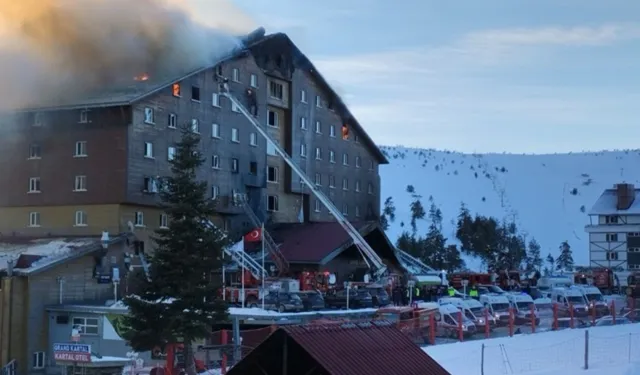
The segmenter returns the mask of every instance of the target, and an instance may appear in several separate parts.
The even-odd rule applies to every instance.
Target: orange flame
[[[144,73],[134,77],[134,80],[137,81],[145,81],[149,79],[149,75],[146,73]]]

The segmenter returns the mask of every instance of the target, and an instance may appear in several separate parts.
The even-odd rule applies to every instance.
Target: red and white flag
[[[244,241],[247,242],[258,242],[262,240],[262,237],[261,228],[256,228],[244,236]]]

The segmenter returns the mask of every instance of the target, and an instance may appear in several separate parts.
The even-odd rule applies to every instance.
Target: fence
[[[627,366],[632,363],[640,363],[640,359],[637,355],[640,349],[640,333],[630,333],[608,336],[603,335],[601,330],[587,330],[576,330],[577,336],[563,341],[551,342],[542,342],[537,346],[523,346],[516,343],[503,343],[494,345],[487,343],[481,343],[480,374],[516,374],[539,373],[544,371],[557,372],[574,369],[610,369],[618,367]]]
[[[439,317],[437,312],[411,319],[402,320],[398,322],[398,327],[418,344],[423,345],[430,345],[463,341],[514,336],[520,334],[536,333],[561,330],[571,328],[584,328],[597,325],[613,325],[624,323],[640,321],[640,315],[634,300],[630,300],[625,306],[616,306],[615,302],[590,308],[575,308],[571,305],[565,308],[554,305],[545,310],[536,307],[532,304],[518,311],[512,307],[494,316],[488,311],[476,312],[474,316],[468,311],[464,313],[460,311],[448,316]]]
[[[479,344],[477,351],[465,353],[458,361],[467,364],[471,355],[476,355],[486,375],[530,373],[537,371],[554,363],[575,368],[587,366],[601,366],[604,362],[610,365],[631,363],[640,348],[640,334],[632,334],[620,336],[603,337],[596,335],[575,337],[570,340],[557,343],[541,342],[539,346],[522,348],[507,344]],[[573,306],[563,310],[555,306],[546,315],[530,306],[530,313],[519,314],[513,309],[508,309],[506,317],[497,318],[490,316],[488,311],[483,311],[481,317],[485,322],[495,320],[495,324],[480,326],[472,331],[464,321],[462,312],[458,312],[454,324],[447,324],[447,318],[433,312],[410,319],[398,320],[397,325],[399,330],[409,337],[418,345],[435,345],[463,341],[514,336],[575,328],[585,328],[595,325],[604,313],[595,309],[588,310],[584,313],[575,313]],[[263,328],[244,330],[240,332],[241,341],[239,345],[234,344],[232,331],[224,330],[214,332],[210,340],[211,345],[219,345],[224,354],[215,367],[226,368],[235,364],[276,330],[277,325]],[[625,320],[638,321],[635,303],[632,301],[621,309],[614,302],[609,305],[606,313],[612,326]],[[584,332],[589,335],[588,330],[571,330],[576,333]],[[610,345],[617,345],[615,351],[610,351]],[[548,334],[541,337],[548,340]]]

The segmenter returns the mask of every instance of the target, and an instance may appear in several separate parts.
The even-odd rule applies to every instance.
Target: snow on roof
[[[635,194],[639,199],[635,199],[627,210],[617,210],[617,194],[615,189],[607,189],[600,196],[589,212],[589,215],[610,215],[621,214],[628,215],[640,215],[640,193],[640,189],[635,189]]]
[[[95,238],[68,239],[62,238],[49,238],[45,239],[29,239],[17,241],[15,240],[4,242],[0,238],[0,270],[6,270],[9,261],[14,261],[14,269],[18,272],[30,272],[48,265],[55,261],[60,260],[74,253],[74,250],[79,250],[87,245],[99,243]]]

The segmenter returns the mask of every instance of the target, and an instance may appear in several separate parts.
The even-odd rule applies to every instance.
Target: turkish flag
[[[244,236],[244,241],[247,242],[258,242],[262,240],[262,237],[261,228],[256,228]]]

